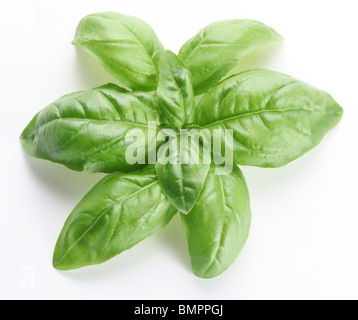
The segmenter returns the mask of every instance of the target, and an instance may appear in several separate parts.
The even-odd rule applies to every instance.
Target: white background
[[[358,299],[358,195],[357,180],[358,80],[357,1],[302,0],[296,1],[214,0],[149,1],[71,0],[52,1],[44,0],[0,0],[0,102],[1,114],[0,121],[1,167],[0,187],[0,298],[5,299]],[[87,89],[113,81],[90,56],[70,45],[79,19],[88,14],[102,11],[115,11],[140,17],[151,25],[167,48],[177,52],[182,44],[206,25],[219,19],[246,18],[259,20],[273,27],[286,38],[283,43],[261,49],[240,61],[237,71],[255,67],[263,67],[287,73],[330,93],[345,108],[345,115],[339,126],[329,133],[321,145],[305,156],[281,169],[243,168],[251,192],[253,219],[250,237],[239,259],[227,272],[214,280],[201,280],[192,274],[184,235],[178,218],[174,219],[167,228],[129,251],[102,265],[65,273],[57,271],[52,267],[52,255],[57,237],[67,216],[78,202],[102,176],[72,172],[62,166],[27,157],[22,150],[18,138],[24,128],[36,113],[62,95],[76,90]]]

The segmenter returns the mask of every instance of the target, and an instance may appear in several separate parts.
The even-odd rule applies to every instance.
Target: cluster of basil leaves
[[[180,212],[187,237],[193,271],[198,277],[211,278],[220,274],[234,262],[248,237],[251,215],[248,192],[244,177],[237,165],[265,167],[280,167],[299,157],[320,143],[325,134],[340,121],[343,111],[330,95],[281,73],[260,69],[246,71],[222,80],[244,55],[256,48],[283,39],[273,29],[259,22],[250,20],[235,20],[216,22],[204,28],[182,47],[178,55],[166,50],[151,28],[144,22],[134,17],[115,13],[101,13],[87,16],[79,23],[74,42],[94,56],[106,70],[129,90],[113,84],[64,96],[37,114],[21,135],[23,147],[29,155],[62,164],[73,170],[110,173],[88,193],[69,216],[58,239],[53,259],[54,267],[60,270],[69,270],[101,263],[132,247],[168,224],[175,214]],[[157,128],[171,128],[177,130],[194,126],[212,131],[216,129],[233,129],[234,170],[230,175],[217,175],[215,165],[131,165],[126,162],[125,153],[129,143],[125,138],[126,134],[135,127],[147,132],[149,123],[155,123]],[[148,137],[143,147],[148,153],[150,142]],[[196,97],[204,94],[197,106]]]

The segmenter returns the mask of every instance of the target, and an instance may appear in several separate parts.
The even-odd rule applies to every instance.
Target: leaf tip
[[[37,127],[36,129],[37,116],[37,114],[23,131],[20,136],[19,139],[23,148],[26,152],[28,154],[31,156],[35,156],[34,145],[33,145],[36,133]]]
[[[285,40],[284,36],[283,36],[277,32],[273,29],[273,42],[281,42]]]
[[[59,252],[58,253],[56,248],[55,251],[53,258],[52,264],[55,269],[61,271],[68,271],[73,270],[78,268],[73,266],[72,265],[68,260],[67,262],[66,259],[63,259],[63,256],[60,255]]]
[[[76,45],[81,45],[82,41],[81,43],[81,38],[79,34],[79,31],[77,31],[75,36],[71,43],[73,45],[78,46]]]
[[[53,267],[57,270],[61,271],[65,271],[65,270],[61,265],[60,260],[59,260],[54,257],[52,263]]]

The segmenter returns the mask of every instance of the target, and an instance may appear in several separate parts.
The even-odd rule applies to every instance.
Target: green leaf
[[[329,94],[314,88],[291,77],[280,73],[267,70],[251,70],[239,74],[223,81],[202,98],[198,108],[198,123],[211,131],[215,129],[232,129],[234,141],[234,160],[235,164],[263,167],[280,167],[298,158],[319,144],[327,132],[337,125],[343,114],[343,110]]]
[[[200,194],[209,171],[211,158],[209,152],[209,159],[204,160],[203,148],[200,146],[199,135],[191,136],[182,132],[180,139],[176,137],[168,142],[168,146],[164,145],[159,149],[158,156],[158,161],[156,167],[157,175],[161,186],[164,193],[176,208],[181,212],[185,214],[189,213],[195,204]],[[171,154],[166,155],[168,149]]]
[[[139,165],[129,165],[125,158],[126,149],[134,142],[126,141],[125,137],[127,133],[134,129],[141,129],[147,138],[148,129],[148,122],[158,123],[157,101],[152,95],[138,92],[129,93],[117,86],[109,84],[105,86],[64,96],[37,114],[24,131],[20,138],[24,148],[29,155],[39,158],[48,160],[65,165],[69,168],[77,171],[100,172],[110,172],[135,170]],[[149,140],[142,146],[145,153]]]
[[[157,86],[157,65],[163,50],[163,46],[151,27],[140,19],[134,17],[112,12],[92,14],[82,19],[78,26],[73,44],[78,45],[82,47],[96,58],[109,73],[125,85],[135,90],[154,91]]]
[[[276,31],[262,23],[252,20],[227,20],[213,23],[203,29],[194,37],[184,44],[180,51],[179,56],[188,67],[193,76],[193,83],[196,96],[204,93],[210,88],[219,82],[231,69],[235,67],[239,59],[245,56],[256,48],[269,44],[273,42],[282,40],[282,38]]]
[[[196,111],[195,98],[193,90],[191,74],[184,64],[175,54],[167,50],[163,52],[159,65],[159,82],[157,91],[158,105],[158,109],[162,117],[162,121],[167,124],[179,129],[183,127],[185,124],[189,125],[194,123],[196,119]]]
[[[215,174],[215,167],[212,167],[207,178],[202,192],[196,204],[189,215],[182,215],[182,221],[186,232],[193,271],[198,277],[205,278],[212,278],[218,276],[223,272],[235,261],[243,247],[248,237],[251,219],[251,215],[249,195],[245,180],[239,168],[236,166],[231,174],[221,176]]]
[[[97,184],[82,200],[70,215],[63,228],[56,245],[53,262],[55,268],[62,270],[70,270],[102,263],[124,251],[131,248],[138,243],[166,226],[178,210],[173,208],[162,192],[158,181],[156,177],[154,168],[146,168],[145,170],[129,174],[120,173],[109,175]]]

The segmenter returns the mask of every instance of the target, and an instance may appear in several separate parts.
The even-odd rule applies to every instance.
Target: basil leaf
[[[169,51],[164,51],[160,60],[159,67],[159,82],[157,91],[158,105],[158,109],[162,116],[162,121],[171,126],[180,129],[186,124],[193,124],[196,119],[196,113],[195,97],[193,91],[191,75],[189,71],[180,59],[173,53]]]
[[[157,86],[157,65],[164,47],[150,26],[139,19],[134,17],[112,12],[92,14],[82,19],[77,29],[73,44],[78,45],[82,47],[96,58],[109,73],[125,85],[135,90],[154,91]]]
[[[203,189],[198,201],[189,215],[182,215],[182,220],[187,237],[193,271],[198,277],[205,278],[212,278],[218,276],[228,268],[236,259],[243,247],[248,237],[251,218],[251,214],[249,196],[245,180],[239,168],[235,166],[233,172],[229,175],[220,176],[215,174],[215,167],[211,168]]]
[[[56,245],[53,262],[55,268],[62,270],[70,270],[101,263],[108,260],[133,246],[167,225],[177,211],[171,205],[162,192],[153,167],[130,174],[117,173],[108,176],[101,181],[87,194],[70,215],[63,228]]]
[[[129,93],[117,86],[111,84],[105,86],[64,96],[37,114],[21,135],[21,140],[24,148],[30,156],[48,160],[65,165],[69,168],[77,171],[100,172],[109,172],[135,170],[139,165],[129,165],[124,157],[130,143],[124,138],[131,129],[141,129],[147,138],[148,124],[151,120],[159,124],[156,99],[151,95],[144,93]],[[142,147],[147,149],[147,144]]]
[[[183,131],[180,139],[174,139],[168,142],[168,148],[164,145],[159,149],[156,170],[160,184],[164,193],[176,208],[182,213],[187,214],[191,211],[199,196],[209,171],[211,158],[209,153],[209,161],[204,161],[203,151],[199,143],[199,136],[194,136],[186,135]],[[165,151],[170,150],[170,154],[167,158]]]
[[[298,158],[319,144],[327,132],[337,125],[343,114],[343,110],[329,94],[314,88],[291,77],[280,73],[267,70],[251,70],[239,74],[223,81],[202,98],[198,108],[198,123],[211,131],[215,129],[232,129],[234,141],[234,160],[235,164],[263,167],[280,167]]]
[[[219,82],[231,69],[235,67],[239,59],[246,55],[256,48],[273,42],[282,40],[282,37],[273,29],[260,22],[252,20],[227,20],[213,23],[203,29],[195,36],[183,45],[180,51],[179,56],[184,62],[192,73],[194,89],[196,95],[200,95]]]

